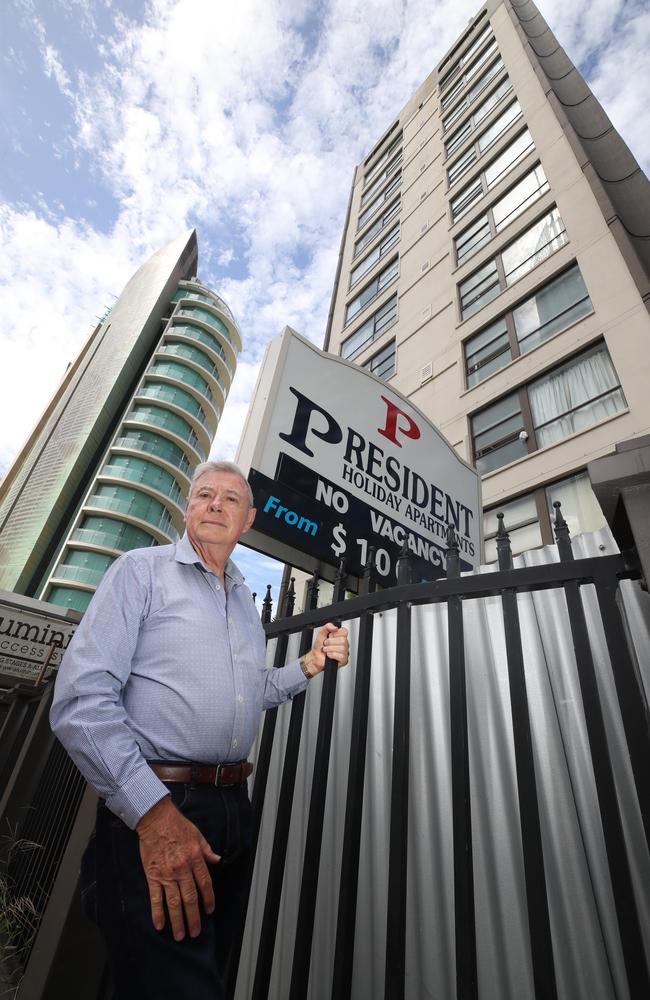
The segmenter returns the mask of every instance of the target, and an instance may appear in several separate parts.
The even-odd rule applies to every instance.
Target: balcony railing
[[[79,528],[74,530],[70,536],[71,540],[121,551],[127,551],[134,547],[131,541],[123,536],[90,529]],[[152,536],[150,544],[152,545],[156,544],[156,540]]]
[[[183,473],[189,476],[191,473],[192,466],[187,458],[183,457],[180,461],[175,458],[170,457],[168,453],[153,442],[125,436],[116,439],[113,444],[114,447],[121,447],[136,451],[140,451],[160,458],[176,468]]]
[[[165,354],[174,357],[183,358],[196,364],[209,373],[223,389],[223,385],[218,367],[204,354],[199,357],[189,354],[180,349],[187,345],[173,344],[163,344],[158,350],[158,354]]]
[[[102,471],[102,475],[125,479],[135,483],[140,483],[144,486],[148,486],[166,496],[174,502],[180,505],[183,505],[183,495],[178,485],[174,483],[168,484],[157,482],[149,482],[143,477],[142,472],[123,466],[118,466],[106,465]]]
[[[169,414],[162,411],[160,417],[152,413],[139,413],[133,410],[127,414],[127,420],[142,423],[149,424],[167,430],[186,442],[191,446],[203,457],[205,457],[205,453],[195,432],[191,429],[189,434],[180,432],[169,418]]]
[[[99,584],[106,571],[107,567],[99,569],[74,565],[60,564],[52,574],[52,580],[64,579],[95,586]]]
[[[197,300],[205,302],[221,310],[236,326],[236,322],[232,312],[223,299],[215,295],[210,296],[191,290],[187,290],[187,294],[184,294],[178,301],[183,301],[184,299],[193,300]]]
[[[203,344],[220,357],[230,376],[232,379],[234,373],[230,364],[227,359],[224,349],[216,342],[216,338],[212,336],[198,327],[192,326],[188,330],[188,326],[175,324],[167,331],[168,335],[184,336],[193,341],[199,342]]]
[[[171,516],[167,513],[160,515],[156,512],[155,519],[151,519],[146,512],[137,512],[137,501],[125,500],[118,498],[99,495],[94,495],[87,498],[84,505],[96,508],[118,512],[136,518],[165,533],[169,533],[170,528],[174,531]]]
[[[166,402],[178,407],[188,413],[204,422],[205,420],[205,414],[197,400],[192,399],[192,405],[185,399],[174,399],[175,390],[169,386],[159,387],[152,385],[145,385],[138,389],[136,395],[138,396],[156,399]]]
[[[197,374],[188,370],[181,373],[175,371],[169,372],[154,367],[147,372],[148,376],[153,377],[168,378],[192,387],[198,391],[201,395],[211,403],[215,403],[215,397],[209,386],[201,384],[204,380]],[[191,379],[190,375],[195,376]]]

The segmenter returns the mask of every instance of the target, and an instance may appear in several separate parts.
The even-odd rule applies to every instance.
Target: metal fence
[[[349,623],[353,637],[351,666],[340,672],[329,662],[323,676],[285,707],[266,713],[256,750],[252,798],[256,853],[248,916],[240,953],[232,956],[228,991],[240,1000],[342,1000],[346,998],[526,1000],[636,1000],[650,995],[650,887],[647,671],[648,651],[630,619],[629,599],[641,600],[632,559],[619,554],[575,559],[559,506],[555,512],[558,560],[514,568],[507,532],[501,519],[497,568],[460,576],[457,540],[449,530],[445,579],[412,584],[407,550],[400,560],[397,587],[378,591],[371,552],[358,597],[345,599],[345,566],[339,570],[330,607],[317,608],[319,579],[309,585],[305,612],[295,614],[293,585],[286,593],[275,621],[268,595],[262,609],[270,659],[277,667],[311,647],[313,629],[331,619]],[[0,812],[13,819],[16,834],[46,845],[44,851],[9,860],[15,890],[35,900],[37,919],[19,998],[54,1000],[63,994],[108,998],[100,950],[74,901],[78,862],[92,819],[92,797],[48,733],[45,700],[23,712],[20,753],[13,735],[14,766]],[[530,602],[537,602],[549,670],[542,704],[540,673],[531,659]],[[17,732],[18,711],[7,731]]]
[[[292,617],[294,594],[288,591],[280,620],[265,624],[269,640],[275,640],[274,663],[285,663],[291,636],[294,653],[309,649],[312,629],[327,620],[354,621],[354,683],[344,682],[353,706],[347,724],[337,723],[337,670],[325,669],[317,719],[309,718],[311,748],[305,744],[305,710],[316,691],[295,698],[291,707],[267,713],[257,752],[253,805],[257,829],[263,828],[239,973],[238,998],[288,997],[292,1000],[378,996],[398,1000],[406,997],[479,998],[638,998],[650,996],[648,918],[650,798],[647,700],[620,595],[620,582],[637,574],[621,554],[575,560],[567,527],[556,505],[557,562],[513,569],[508,536],[502,518],[498,538],[498,569],[460,577],[457,540],[449,531],[445,578],[431,583],[409,583],[409,554],[402,553],[397,588],[377,592],[370,560],[359,597],[344,601],[345,571],[341,566],[331,608],[315,610],[317,581],[311,580],[306,612]],[[554,845],[549,834],[558,806],[539,777],[552,733],[532,734],[534,715],[528,690],[532,680],[520,620],[521,596],[553,591],[568,622],[562,645],[575,666],[592,775],[569,775],[580,840],[586,827],[601,828],[604,851],[584,845],[584,883],[557,887],[563,836]],[[509,896],[486,893],[485,850],[473,856],[481,828],[489,821],[471,767],[477,756],[469,709],[465,620],[472,604],[489,599],[498,601],[506,661],[496,665],[507,682],[508,718],[500,720],[512,750],[515,794],[502,828],[521,862],[510,898],[522,901],[516,920],[522,941],[500,940],[486,958],[492,926]],[[425,605],[442,605],[447,643],[430,642],[447,650],[448,746],[417,761],[424,773],[412,776],[411,713],[423,716],[411,690],[414,673],[428,669],[426,652],[414,658],[414,615]],[[374,868],[375,886],[359,888],[360,870],[379,833],[362,811],[373,806],[363,790],[374,765],[367,758],[369,714],[392,710],[392,728],[385,725],[382,755],[391,759],[386,794],[385,871]],[[448,772],[448,815],[438,822],[449,827],[449,868],[431,853],[445,853],[445,835],[437,846],[408,830],[422,803],[408,801],[411,791],[441,785],[436,771]],[[585,603],[586,591],[599,610],[616,705],[603,705],[601,656],[594,650],[593,621]],[[572,926],[561,909],[572,907],[566,891],[592,899],[594,930]],[[393,654],[373,652],[373,628],[392,613]],[[395,677],[389,698],[373,710],[372,675],[388,668]],[[424,924],[428,928],[420,950],[437,952],[436,970],[412,943]],[[435,872],[450,882],[449,898],[439,900]],[[621,725],[623,743],[618,747],[609,715],[614,711]],[[630,768],[632,792],[627,798],[621,771]],[[579,806],[593,780],[591,811]],[[367,922],[384,928],[368,941]],[[328,826],[325,803],[340,818]],[[558,759],[572,750],[555,746]],[[424,689],[418,678],[418,700]]]

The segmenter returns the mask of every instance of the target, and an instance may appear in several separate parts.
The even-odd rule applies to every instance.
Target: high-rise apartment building
[[[515,552],[552,541],[548,505],[559,499],[574,534],[605,524],[585,471],[588,461],[613,451],[616,443],[650,430],[650,183],[532,2],[489,0],[355,171],[325,346],[388,380],[434,421],[463,458],[476,464],[482,476],[487,561],[494,558],[495,512],[504,510]]]
[[[229,307],[219,296],[196,279],[198,252],[196,233],[192,230],[159,250],[135,273],[68,369],[54,396],[0,486],[0,588],[83,611],[111,561],[128,549],[174,541],[183,530],[183,509],[192,470],[207,458],[236,367],[242,339]]]

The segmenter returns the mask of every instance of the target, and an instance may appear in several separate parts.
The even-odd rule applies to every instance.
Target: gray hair
[[[222,460],[221,461],[209,460],[198,465],[195,469],[192,476],[190,486],[190,493],[197,480],[205,474],[209,472],[226,472],[237,476],[242,479],[247,489],[250,507],[254,507],[254,499],[251,487],[241,469],[233,462]]]

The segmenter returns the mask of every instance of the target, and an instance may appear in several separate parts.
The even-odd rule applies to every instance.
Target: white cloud
[[[74,97],[70,85],[70,79],[60,60],[59,54],[53,46],[49,45],[44,45],[43,54],[46,76],[54,78],[59,88],[64,95],[69,98]]]
[[[214,459],[222,459],[233,460],[237,448],[253,394],[259,371],[259,365],[254,365],[244,361],[240,361],[235,378],[220,421],[218,434],[212,446],[210,457]]]

